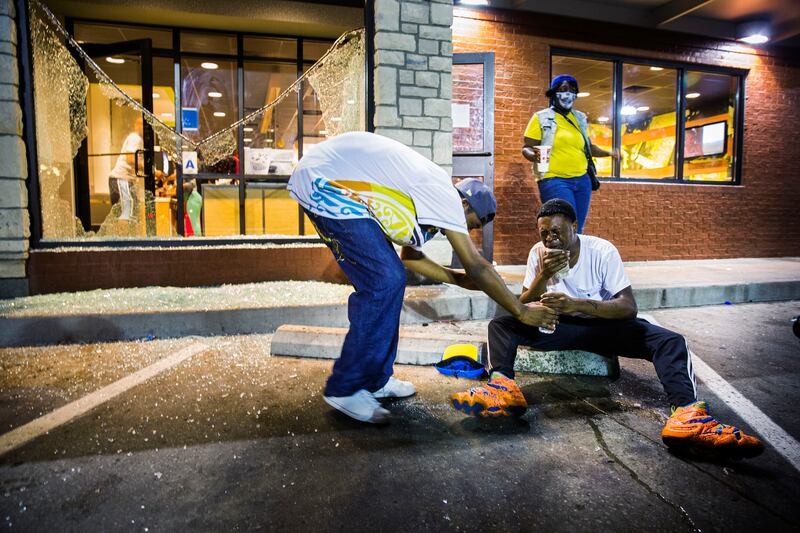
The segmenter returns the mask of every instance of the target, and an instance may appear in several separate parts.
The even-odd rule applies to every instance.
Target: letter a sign
[[[197,151],[182,151],[183,169],[183,174],[197,174],[198,171],[197,166]]]

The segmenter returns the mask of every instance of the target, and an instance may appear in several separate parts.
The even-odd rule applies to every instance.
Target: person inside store
[[[613,244],[601,238],[578,234],[577,215],[572,205],[563,199],[552,199],[543,204],[537,215],[537,225],[541,240],[530,249],[520,302],[526,304],[537,302],[559,313],[558,324],[552,331],[525,324],[511,316],[497,317],[488,325],[487,369],[489,373],[489,383],[451,396],[452,405],[461,412],[485,417],[520,416],[527,410],[527,402],[515,380],[514,365],[518,346],[522,345],[545,351],[582,350],[610,357],[620,356],[645,359],[652,362],[672,408],[672,413],[662,430],[662,441],[672,449],[721,458],[753,457],[762,453],[764,446],[758,438],[746,434],[738,428],[721,423],[710,415],[706,403],[698,400],[690,353],[685,338],[679,334],[637,317],[637,304],[619,253]]]
[[[137,179],[135,165],[135,156],[136,152],[143,149],[143,120],[140,115],[135,120],[132,126],[132,130],[125,138],[114,166],[110,172],[108,180],[110,199],[113,213],[114,205],[120,205],[118,220],[129,221],[133,215],[135,206],[135,180]],[[139,158],[139,171],[143,169],[143,158]]]
[[[578,224],[578,232],[582,233],[589,210],[593,190],[599,187],[592,157],[610,157],[610,153],[592,144],[589,136],[587,115],[573,108],[579,91],[577,79],[569,75],[560,75],[555,77],[545,94],[549,99],[549,106],[535,113],[531,118],[524,133],[523,157],[532,163],[542,203],[555,198],[566,200],[576,209]]]
[[[300,160],[288,183],[290,194],[301,206],[355,289],[348,302],[349,329],[340,355],[326,384],[322,399],[334,408],[359,421],[380,423],[388,421],[390,412],[380,405],[377,399],[409,397],[416,392],[413,384],[393,378],[393,365],[397,352],[400,315],[406,283],[405,268],[434,280],[483,291],[522,323],[535,327],[555,325],[556,312],[540,303],[523,304],[509,290],[493,266],[480,255],[469,236],[469,230],[482,227],[493,219],[496,211],[496,201],[490,189],[477,179],[465,179],[454,186],[448,172],[400,142],[368,132],[349,132],[318,144]],[[443,232],[465,269],[461,270],[447,268],[428,258],[421,250],[423,244],[439,232]],[[392,243],[401,246],[399,257]]]

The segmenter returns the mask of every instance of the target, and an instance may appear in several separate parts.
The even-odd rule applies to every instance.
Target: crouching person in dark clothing
[[[577,234],[576,212],[568,202],[556,198],[543,204],[537,216],[537,225],[541,240],[530,250],[521,298],[521,303],[538,302],[560,313],[555,331],[528,326],[509,316],[498,318],[489,323],[487,365],[490,375],[488,385],[455,394],[451,398],[455,408],[479,416],[519,416],[525,412],[528,404],[514,380],[514,364],[518,345],[526,345],[538,350],[584,350],[602,355],[642,358],[652,362],[672,407],[672,414],[662,431],[662,439],[670,447],[728,457],[753,457],[763,452],[763,445],[759,439],[718,421],[709,415],[706,403],[697,400],[691,357],[685,340],[681,335],[637,317],[637,305],[619,253],[613,244],[601,238]]]

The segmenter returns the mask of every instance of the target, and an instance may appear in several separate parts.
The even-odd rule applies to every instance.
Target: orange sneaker
[[[497,373],[493,373],[485,387],[475,387],[465,392],[453,394],[451,400],[454,408],[467,414],[486,417],[511,416],[522,416],[527,409],[527,403],[521,391],[514,380]]]
[[[709,415],[706,402],[697,402],[688,406],[676,408],[662,430],[662,440],[668,447],[678,450],[683,450],[702,455],[731,458],[733,459],[750,458],[760,455],[764,449],[764,445],[758,438],[747,435],[736,427],[723,424]]]

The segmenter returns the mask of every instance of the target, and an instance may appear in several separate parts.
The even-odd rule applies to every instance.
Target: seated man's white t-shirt
[[[334,137],[315,146],[313,151],[305,155],[295,169],[288,183],[290,194],[302,207],[318,216],[335,219],[351,219],[372,218],[378,223],[388,238],[394,243],[419,249],[433,234],[422,230],[421,225],[468,234],[461,199],[447,172],[412,149],[394,140],[368,132],[350,132]]]
[[[589,299],[599,301],[609,300],[630,285],[619,252],[613,244],[601,238],[579,234],[580,244],[580,253],[577,262],[563,278],[546,280],[547,292],[560,292],[574,298]],[[546,249],[542,242],[537,242],[530,251],[523,286],[527,289],[532,285],[536,276],[541,270]],[[588,316],[578,313],[574,313],[574,316]]]

